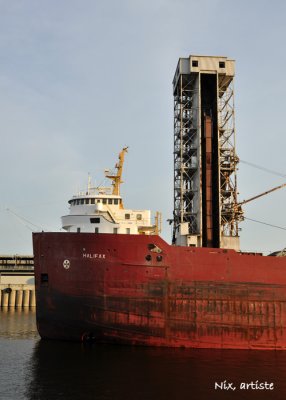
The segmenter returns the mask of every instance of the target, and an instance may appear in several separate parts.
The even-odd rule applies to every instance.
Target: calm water
[[[164,349],[139,348],[120,346],[100,346],[48,341],[41,341],[37,335],[34,312],[18,312],[1,310],[0,315],[0,399],[7,400],[50,400],[65,399],[144,400],[154,399],[158,400],[179,399],[202,400],[225,399],[286,399],[286,352],[240,351]],[[241,382],[256,381],[274,383],[274,390],[240,390],[239,386]],[[214,390],[215,382],[225,381],[234,383],[236,390]]]

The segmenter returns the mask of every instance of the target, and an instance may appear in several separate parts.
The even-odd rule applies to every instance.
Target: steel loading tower
[[[224,57],[202,56],[192,56],[188,58],[180,58],[178,63],[173,82],[174,104],[174,216],[173,241],[176,245],[230,248],[239,249],[238,223],[240,216],[237,205],[237,195],[236,172],[238,160],[235,150],[234,97],[233,83],[235,62]]]

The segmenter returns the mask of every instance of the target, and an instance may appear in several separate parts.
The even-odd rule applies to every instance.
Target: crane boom
[[[286,186],[286,183],[283,184],[278,186],[277,186],[269,190],[257,195],[252,197],[248,199],[238,203],[239,204],[236,204],[240,206],[247,203],[251,201],[261,197],[270,193]]]

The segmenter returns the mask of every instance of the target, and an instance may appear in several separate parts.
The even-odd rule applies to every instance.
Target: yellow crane
[[[105,176],[110,179],[112,180],[112,184],[113,188],[112,194],[120,196],[120,185],[124,182],[121,180],[122,176],[123,168],[125,155],[128,151],[128,145],[121,150],[118,157],[119,161],[118,161],[115,166],[116,172],[112,173],[109,170],[105,171]],[[154,234],[159,235],[161,231],[162,219],[162,215],[160,212],[156,212],[155,222],[154,229]],[[122,201],[120,204],[120,208],[122,209],[124,208],[123,203]],[[143,233],[143,229],[142,232],[140,233]]]
[[[128,147],[124,147],[119,154],[119,160],[116,164],[115,166],[116,172],[114,173],[110,173],[110,171],[106,171],[105,176],[110,179],[112,180],[113,191],[112,192],[113,195],[120,195],[120,186],[123,181],[121,180],[123,169],[125,153],[127,153]]]

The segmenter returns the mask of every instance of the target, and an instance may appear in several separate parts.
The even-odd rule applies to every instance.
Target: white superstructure
[[[121,174],[111,175],[109,171],[106,171],[106,177],[113,180],[113,187],[92,187],[89,179],[86,192],[81,192],[74,196],[69,200],[70,210],[69,214],[62,217],[62,228],[69,232],[109,233],[116,234],[158,234],[158,225],[151,225],[151,214],[150,210],[136,210],[124,208],[122,198],[119,193],[119,189],[121,181],[121,177],[124,158],[124,154],[127,150],[127,148],[120,153],[119,162],[115,167]]]

